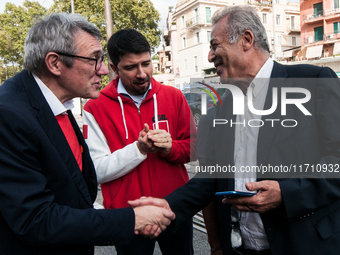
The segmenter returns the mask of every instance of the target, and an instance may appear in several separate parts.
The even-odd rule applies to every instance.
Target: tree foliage
[[[10,3],[6,3],[5,9],[4,13],[0,14],[0,57],[4,65],[16,65],[21,69],[23,65],[24,53],[24,46],[25,38],[29,29],[34,23],[37,18],[46,14],[47,10],[37,2],[26,0],[21,7]]]
[[[158,29],[158,23],[160,20],[160,16],[158,12],[154,7],[153,4],[150,0],[110,0],[112,10],[113,30],[114,32],[125,28],[132,28],[137,30],[143,34],[148,40],[153,50],[157,48],[160,43],[161,30]],[[74,6],[75,12],[87,17],[88,20],[96,25],[100,30],[106,42],[106,31],[104,7],[104,0],[74,0]],[[70,12],[71,5],[69,0],[54,0],[55,2],[51,9],[52,11],[59,12]],[[107,46],[105,42],[103,46]]]
[[[17,6],[11,3],[6,3],[5,12],[0,14],[0,76],[1,84],[14,71],[23,69],[24,53],[24,44],[25,38],[29,29],[35,22],[39,18],[49,12],[71,12],[71,5],[70,0],[54,0],[53,6],[48,10],[37,2],[26,0],[21,6]],[[150,0],[111,0],[113,27],[113,32],[126,28],[132,28],[137,30],[143,34],[148,40],[151,46],[152,50],[156,49],[160,43],[161,30],[158,29],[158,24],[160,20],[160,16]],[[102,43],[103,47],[106,48],[106,29],[104,9],[104,0],[74,0],[75,12],[85,16],[88,20],[96,25],[100,30],[105,40]]]

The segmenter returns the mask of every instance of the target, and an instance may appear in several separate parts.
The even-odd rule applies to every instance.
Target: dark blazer
[[[338,79],[332,69],[306,65],[286,66],[275,63],[272,73],[268,91],[264,109],[269,109],[272,104],[272,87],[278,87],[279,92],[282,87],[303,87],[311,91],[311,99],[304,105],[312,115],[307,117],[293,105],[287,105],[287,116],[281,116],[281,109],[280,104],[275,112],[267,116],[262,116],[262,120],[267,119],[280,119],[272,128],[267,122],[259,131],[257,153],[257,165],[268,166],[298,166],[306,164],[316,167],[326,164],[330,167],[339,168],[340,160],[340,134],[339,130],[340,118],[340,88]],[[283,255],[339,254],[340,246],[340,180],[336,178],[312,178],[316,176],[304,168],[302,173],[298,172],[283,176],[273,174],[269,177],[279,182],[282,194],[283,203],[278,207],[261,215],[261,216],[273,255]],[[194,178],[166,198],[176,215],[175,226],[181,223],[183,219],[190,216],[207,205],[213,198],[216,191],[234,190],[234,180],[230,174],[228,178]],[[207,165],[234,166],[234,154],[235,126],[225,125],[217,125],[211,132]],[[218,197],[218,220],[219,232],[224,254],[233,254],[230,244],[230,206],[221,202],[222,198]],[[223,98],[222,106],[218,105],[215,119],[236,119],[232,114],[232,95]],[[279,123],[284,119],[295,119],[299,124],[295,127],[285,128]],[[258,174],[258,180],[270,178]],[[340,173],[329,176],[325,177],[337,177]],[[294,92],[290,97],[299,97]]]
[[[112,245],[118,243],[128,243],[133,236],[134,224],[134,214],[131,208],[115,210],[96,210],[92,208],[97,193],[97,183],[94,168],[88,150],[81,133],[72,115],[70,117],[80,143],[83,147],[83,171],[81,172],[64,135],[48,104],[34,79],[26,70],[6,81],[0,88],[0,202],[0,254],[93,254],[94,245]]]

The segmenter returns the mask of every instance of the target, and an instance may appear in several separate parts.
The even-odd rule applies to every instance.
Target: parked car
[[[204,93],[192,93],[188,92],[184,94],[184,95],[188,103],[193,115],[196,126],[198,125],[199,120],[201,116],[201,102],[202,94]],[[208,95],[207,98],[207,109],[215,104],[212,98]],[[217,96],[215,99],[216,103],[218,101]]]

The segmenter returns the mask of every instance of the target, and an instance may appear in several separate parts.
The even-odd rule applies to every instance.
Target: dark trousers
[[[192,243],[193,233],[192,218],[184,223],[181,227],[174,232],[170,231],[166,231],[159,235],[157,238],[153,239],[146,238],[142,236],[135,235],[132,241],[129,245],[116,245],[117,255],[152,255],[154,252],[155,242],[157,241],[160,247],[161,251],[163,255],[193,255],[193,247]]]

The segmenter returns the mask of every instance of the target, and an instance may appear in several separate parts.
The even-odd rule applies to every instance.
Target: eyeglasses
[[[67,53],[54,52],[60,55],[66,56],[69,57],[74,57],[84,59],[95,61],[96,61],[95,64],[95,69],[96,71],[100,70],[101,67],[104,60],[105,54],[102,54],[104,55],[97,57],[99,58],[93,58],[85,57],[76,55],[66,54]]]
[[[230,213],[231,217],[231,229],[232,227],[231,234],[231,244],[232,248],[237,249],[235,248],[241,247],[242,243],[242,240],[240,228],[240,213],[232,204]]]

